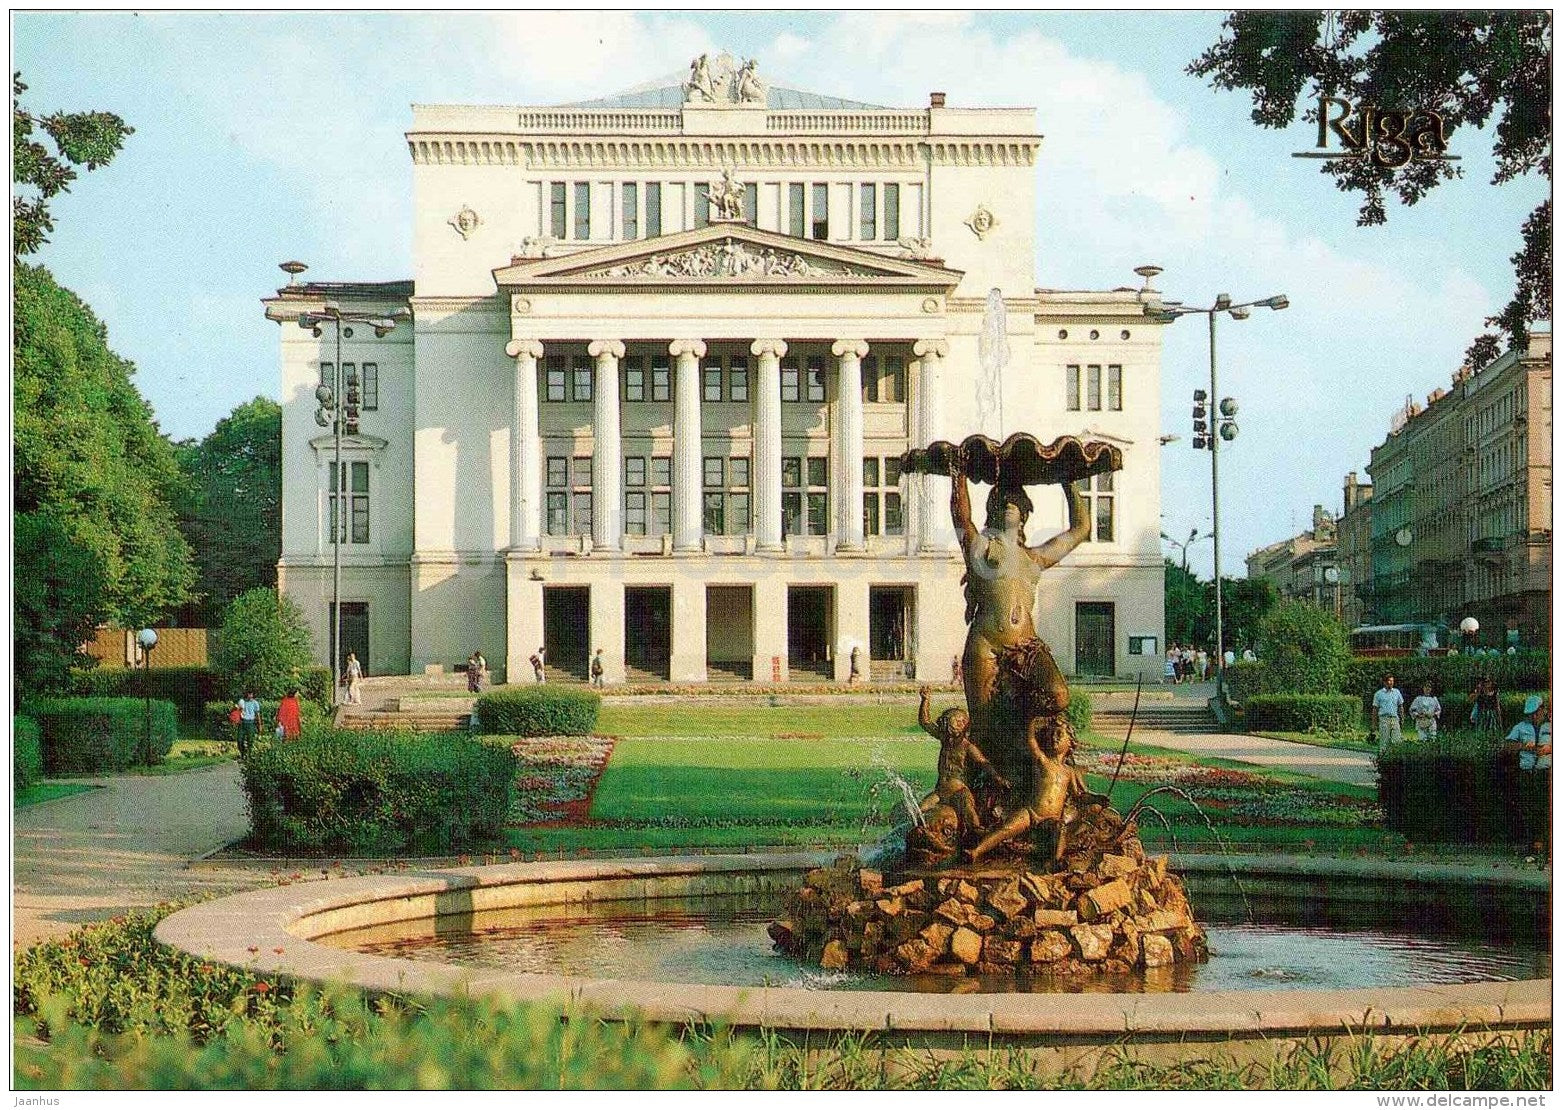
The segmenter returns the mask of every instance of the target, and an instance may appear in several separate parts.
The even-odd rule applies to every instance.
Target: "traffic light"
[[[1193,395],[1194,401],[1192,413],[1193,427],[1192,446],[1196,449],[1204,449],[1210,445],[1210,429],[1208,421],[1207,394],[1203,389],[1196,389]]]

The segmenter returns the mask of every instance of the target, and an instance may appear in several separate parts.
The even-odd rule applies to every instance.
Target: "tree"
[[[64,690],[71,668],[87,662],[82,650],[102,619],[104,594],[101,567],[92,550],[75,538],[53,509],[15,514],[13,647],[15,684],[29,694]]]
[[[1213,620],[1212,589],[1193,574],[1169,559],[1165,559],[1165,589],[1164,596],[1165,618],[1165,633],[1168,644],[1193,644],[1213,641]]]
[[[38,117],[21,106],[21,96],[27,89],[19,72],[13,73],[13,186],[34,190],[31,196],[13,194],[13,252],[17,258],[34,253],[47,241],[54,224],[48,208],[52,198],[68,189],[77,176],[76,165],[94,171],[112,160],[133,130],[116,114],[98,111],[66,113],[58,112]],[[56,151],[51,153],[34,135],[39,128],[51,138]]]
[[[275,698],[302,684],[303,674],[312,662],[310,634],[303,613],[292,600],[270,588],[256,588],[241,594],[228,606],[212,650],[212,665],[221,674],[228,696],[236,696],[249,689],[262,698]]]
[[[63,288],[42,267],[21,264],[15,267],[13,353],[13,506],[17,514],[48,513],[75,545],[90,553],[98,568],[100,595],[84,606],[102,619],[128,624],[150,623],[183,603],[194,578],[189,551],[169,502],[177,496],[182,479],[170,444],[159,432],[151,412],[131,381],[134,367],[108,349],[105,327],[76,296]]]
[[[1288,692],[1301,693],[1334,694],[1339,692],[1351,659],[1346,631],[1342,622],[1330,611],[1302,601],[1288,599],[1278,602],[1259,624],[1259,656],[1268,664]]]
[[[1493,184],[1499,185],[1533,172],[1551,178],[1551,16],[1543,10],[1382,11],[1235,11],[1226,18],[1221,39],[1187,67],[1190,74],[1208,78],[1216,88],[1252,91],[1253,119],[1264,128],[1290,126],[1302,104],[1316,105],[1322,94],[1392,109],[1436,111],[1450,134],[1459,127],[1481,128],[1496,115]],[[1372,226],[1386,221],[1385,195],[1392,190],[1405,205],[1415,204],[1440,183],[1460,175],[1456,162],[1414,159],[1399,167],[1384,166],[1367,157],[1325,160],[1321,171],[1334,177],[1338,189],[1364,194],[1357,223]],[[1551,207],[1549,199],[1535,208],[1521,227],[1522,247],[1513,257],[1516,287],[1508,306],[1485,322],[1506,332],[1510,347],[1522,347],[1531,320],[1551,317]],[[1500,340],[1490,334],[1475,340],[1465,358],[1472,366],[1483,366],[1497,355]],[[1304,118],[1317,120],[1316,106]]]
[[[197,599],[184,610],[183,617],[192,624],[213,624],[230,601],[251,588],[276,585],[281,546],[281,407],[276,401],[258,396],[223,418],[203,441],[182,443],[175,449],[188,494],[179,506],[182,526],[195,554]]]
[[[1225,578],[1222,589],[1224,635],[1225,643],[1240,655],[1241,649],[1257,642],[1261,622],[1279,599],[1273,583],[1263,578]]]

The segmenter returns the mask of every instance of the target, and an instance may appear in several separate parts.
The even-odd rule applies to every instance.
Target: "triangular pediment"
[[[863,249],[790,236],[735,222],[717,222],[703,228],[572,253],[547,256],[549,247],[542,244],[543,257],[517,259],[493,272],[499,287],[646,286],[658,288],[707,285],[777,287],[832,285],[948,290],[957,285],[963,274],[933,261],[894,258]]]

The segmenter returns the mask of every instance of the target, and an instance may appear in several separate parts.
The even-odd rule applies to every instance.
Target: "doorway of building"
[[[349,652],[355,655],[366,675],[375,673],[370,668],[369,642],[369,608],[367,602],[341,602],[340,639],[337,655],[338,674],[344,674],[346,669],[346,658]],[[331,610],[334,619],[334,606]]]
[[[624,631],[626,678],[629,682],[666,681],[670,678],[671,633],[671,587],[665,586],[625,587]]]
[[[908,669],[910,630],[913,626],[914,586],[872,586],[869,593],[869,654],[871,662],[871,679],[875,681],[891,681],[906,678]]]
[[[590,627],[589,587],[543,587],[543,642],[549,678],[586,681],[591,644]]]
[[[787,620],[788,661],[791,680],[834,680],[834,662],[831,650],[833,619],[833,586],[789,586],[788,591]]]
[[[753,678],[754,635],[753,587],[749,585],[712,585],[707,587],[706,606],[706,664],[708,681],[746,681]]]
[[[1108,676],[1115,674],[1115,604],[1110,602],[1082,602],[1075,604],[1075,664],[1074,671],[1075,675]]]

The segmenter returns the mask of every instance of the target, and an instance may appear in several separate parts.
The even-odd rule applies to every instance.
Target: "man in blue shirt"
[[[1401,691],[1396,688],[1394,675],[1384,675],[1383,686],[1373,695],[1373,706],[1377,724],[1380,752],[1386,752],[1390,746],[1401,742],[1401,729],[1404,700]]]

